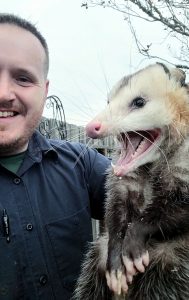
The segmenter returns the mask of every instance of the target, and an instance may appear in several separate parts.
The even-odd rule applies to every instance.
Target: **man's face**
[[[48,82],[45,75],[45,61],[46,57],[44,49],[38,40],[34,35],[27,31],[14,25],[0,24],[0,155],[9,155],[18,153],[26,150],[29,138],[38,124],[41,117],[48,89]]]

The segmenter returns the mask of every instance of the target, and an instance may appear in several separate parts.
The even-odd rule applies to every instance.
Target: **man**
[[[48,300],[55,299],[66,300],[71,298],[74,285],[80,270],[80,266],[88,241],[92,240],[91,216],[99,219],[103,217],[104,182],[106,169],[110,161],[95,151],[80,144],[73,144],[63,141],[48,141],[35,130],[41,117],[48,90],[49,83],[47,79],[48,67],[48,50],[46,42],[34,26],[26,21],[12,15],[0,14],[0,21],[0,299],[17,299],[32,300],[39,299]]]

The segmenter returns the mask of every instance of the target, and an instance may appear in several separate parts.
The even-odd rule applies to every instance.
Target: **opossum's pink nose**
[[[86,134],[90,137],[95,139],[96,138],[100,137],[101,133],[101,122],[97,121],[93,121],[89,123],[88,123],[86,127]]]

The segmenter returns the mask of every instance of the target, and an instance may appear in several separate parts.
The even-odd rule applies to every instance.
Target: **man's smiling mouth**
[[[0,118],[12,117],[17,115],[18,113],[14,111],[0,111]]]

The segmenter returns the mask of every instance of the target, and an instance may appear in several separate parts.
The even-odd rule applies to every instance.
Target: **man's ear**
[[[49,87],[49,80],[46,80],[45,87],[45,100],[47,98]]]

